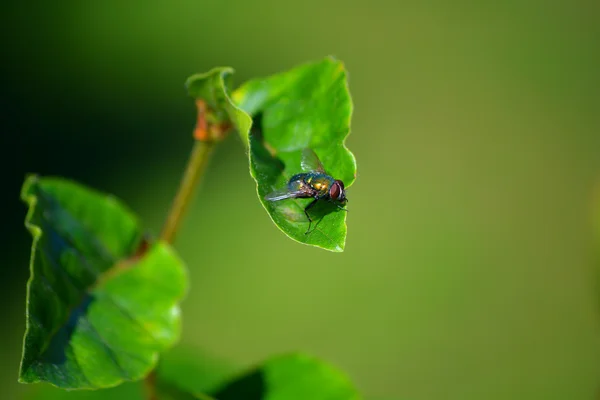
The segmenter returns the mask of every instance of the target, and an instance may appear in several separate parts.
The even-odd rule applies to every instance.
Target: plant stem
[[[161,233],[159,239],[168,243],[172,244],[188,207],[193,197],[194,192],[206,170],[207,165],[216,143],[210,136],[210,131],[206,119],[206,103],[202,100],[198,99],[196,103],[198,111],[197,123],[193,135],[195,140],[188,163],[176,195],[174,199]],[[144,383],[147,400],[158,400],[158,395],[156,389],[156,385],[157,375],[155,368],[146,377]]]
[[[154,369],[147,375],[144,381],[145,390],[146,392],[146,396],[147,400],[158,400],[158,396],[156,390],[156,370]]]
[[[215,147],[215,143],[211,141],[204,141],[196,140],[193,147],[189,161],[181,182],[176,196],[170,210],[160,236],[160,239],[169,243],[173,243],[175,235],[180,225],[184,215],[191,201],[194,191],[206,169],[210,157]]]

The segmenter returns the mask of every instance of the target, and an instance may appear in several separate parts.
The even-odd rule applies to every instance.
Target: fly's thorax
[[[310,186],[322,196],[328,194],[330,186],[333,184],[334,180],[331,176],[321,173],[308,173],[305,179],[306,184]]]
[[[309,174],[310,173],[301,173],[293,175],[289,180],[289,183],[292,183],[298,181],[302,181],[304,182],[307,178]]]

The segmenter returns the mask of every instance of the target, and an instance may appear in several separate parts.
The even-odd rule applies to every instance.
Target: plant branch
[[[173,243],[175,235],[180,225],[186,211],[192,199],[194,191],[205,171],[210,157],[214,149],[215,143],[209,135],[210,128],[206,118],[207,114],[207,109],[205,101],[199,99],[196,100],[197,112],[197,120],[193,135],[196,140],[192,149],[190,158],[182,179],[177,193],[170,210],[161,233],[160,238],[168,243]]]
[[[206,117],[207,111],[206,103],[202,100],[197,100],[196,103],[198,113],[197,122],[193,134],[195,140],[187,166],[185,170],[178,190],[168,214],[159,239],[172,244],[176,234],[180,226],[186,211],[192,200],[194,192],[206,170],[211,155],[217,142],[211,135],[213,129],[207,121]],[[157,377],[156,368],[146,376],[144,383],[147,400],[158,400],[158,395],[156,389],[156,383]]]
[[[194,144],[188,164],[182,179],[177,193],[170,210],[160,236],[160,239],[172,244],[175,236],[187,209],[191,201],[195,190],[206,169],[210,157],[215,147],[215,143],[211,141],[202,141],[196,140]]]
[[[158,396],[156,390],[156,369],[153,369],[146,377],[144,381],[144,385],[146,393],[146,398],[149,400],[158,400]]]

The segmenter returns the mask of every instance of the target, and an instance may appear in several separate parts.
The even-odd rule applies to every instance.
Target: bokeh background
[[[347,372],[363,392],[374,398],[425,400],[434,399],[596,399],[600,389],[600,321],[592,222],[593,197],[600,183],[600,7],[593,1],[356,1],[164,1],[28,2],[9,0],[0,4],[2,53],[0,98],[2,198],[0,292],[2,296],[0,385],[3,399],[32,399],[42,385],[23,386],[16,383],[24,323],[24,306],[30,239],[22,224],[26,207],[17,198],[25,172],[66,176],[120,196],[147,222],[147,228],[158,233],[189,153],[195,110],[182,85],[187,76],[221,64],[236,68],[236,82],[281,71],[331,54],[346,62],[355,106],[352,131],[347,143],[358,159],[358,181],[350,188],[349,232],[345,254],[335,254],[296,244],[275,228],[257,200],[241,141],[233,135],[218,150],[175,246],[189,265],[192,289],[183,305],[184,325],[182,344],[206,352],[241,368],[283,351],[303,350],[330,361]]]

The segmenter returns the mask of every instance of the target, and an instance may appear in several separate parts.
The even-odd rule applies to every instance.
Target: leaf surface
[[[90,389],[111,387],[123,382],[141,379],[155,366],[159,353],[176,343],[180,332],[180,315],[178,303],[186,292],[187,278],[183,263],[168,244],[158,242],[142,253],[145,243],[137,218],[116,199],[64,179],[29,176],[22,189],[22,198],[30,207],[25,223],[33,237],[30,273],[27,289],[27,307],[26,328],[19,380],[24,383],[47,382],[58,387],[72,389]]]
[[[257,184],[257,193],[262,204],[278,228],[291,238],[299,242],[337,252],[344,251],[347,230],[346,225],[346,213],[330,202],[321,199],[309,213],[314,222],[308,232],[309,222],[303,210],[313,199],[290,199],[279,201],[265,201],[265,196],[272,192],[285,188],[291,177],[302,172],[301,164],[304,148],[312,149],[318,156],[329,175],[344,182],[346,189],[352,185],[356,177],[356,162],[354,156],[345,146],[345,141],[350,131],[352,104],[346,77],[346,72],[342,63],[329,57],[321,61],[304,65],[283,73],[266,78],[247,81],[231,95],[237,105],[253,117],[254,125],[250,132],[240,130],[240,134],[249,147],[250,171]]]

